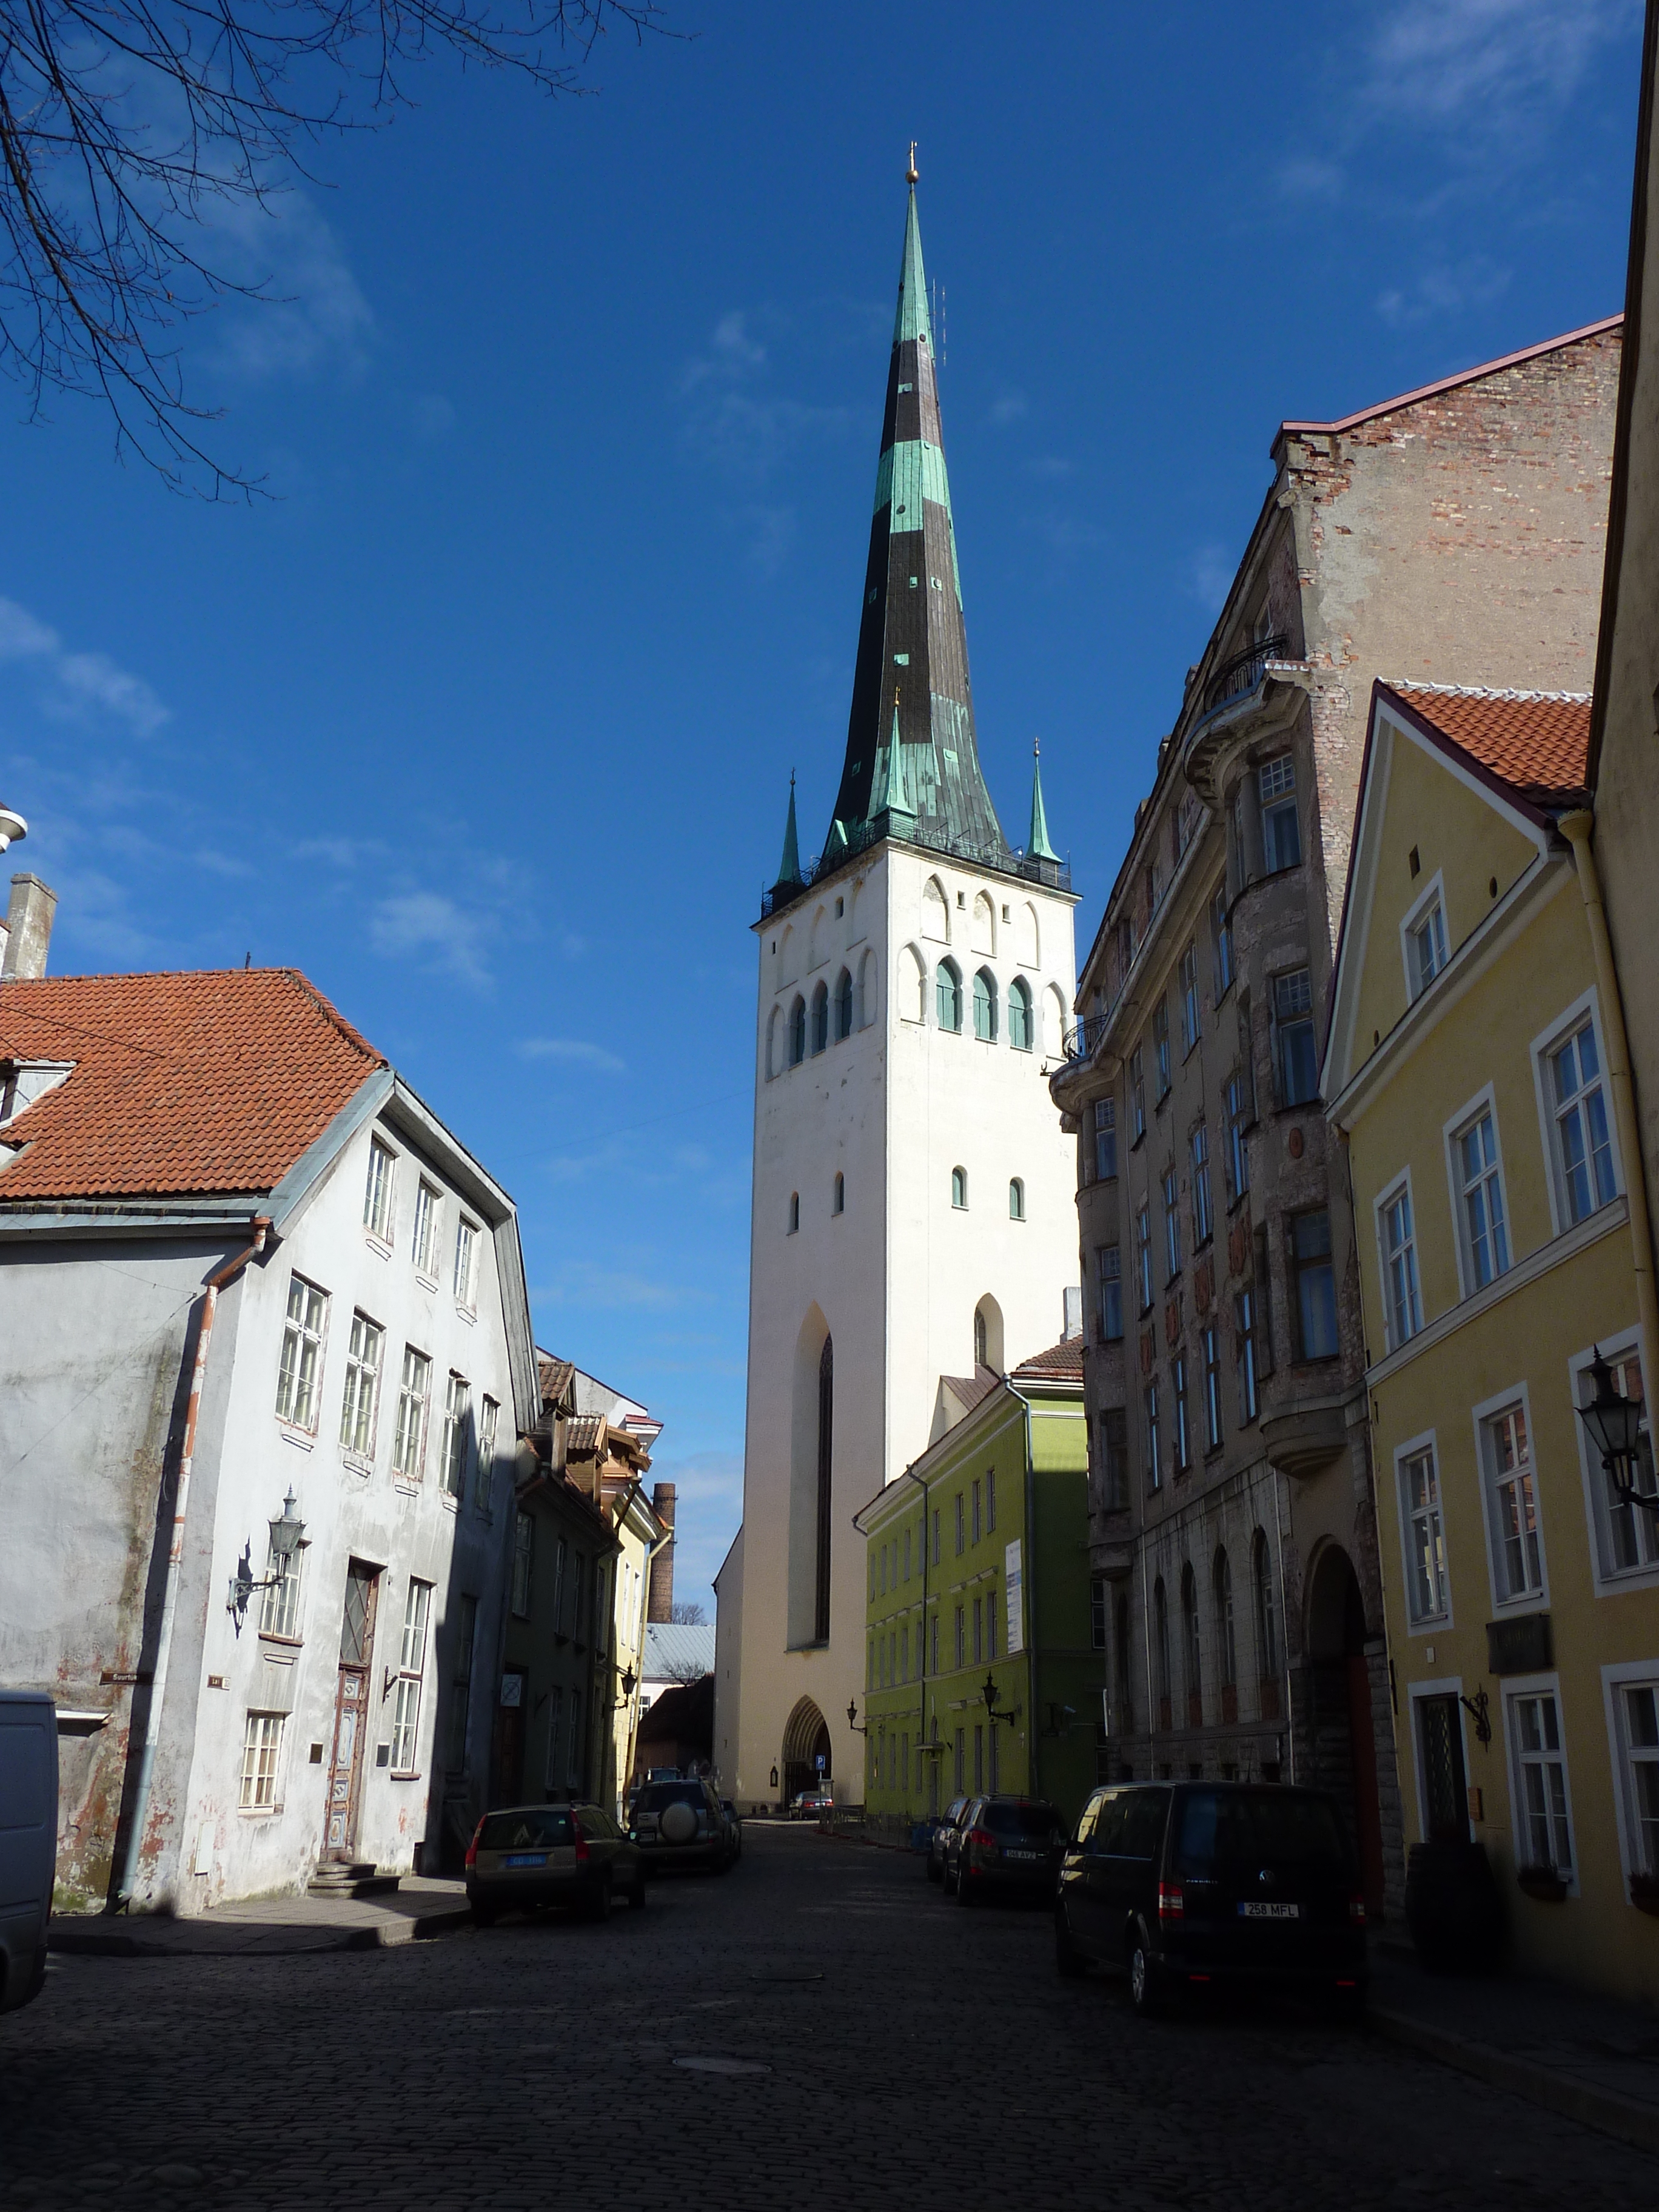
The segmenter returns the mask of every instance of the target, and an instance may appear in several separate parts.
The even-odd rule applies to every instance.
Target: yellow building
[[[1518,1960],[1565,1978],[1652,2001],[1659,1986],[1659,1516],[1620,1498],[1579,1418],[1598,1346],[1626,1395],[1640,1397],[1652,1274],[1636,1264],[1648,1243],[1619,993],[1611,969],[1583,808],[1589,697],[1378,684],[1374,689],[1322,1081],[1329,1116],[1349,1146],[1372,1413],[1379,1544],[1407,1839],[1469,1836],[1484,1843],[1507,1901]],[[1644,1419],[1632,1486],[1655,1494]]]

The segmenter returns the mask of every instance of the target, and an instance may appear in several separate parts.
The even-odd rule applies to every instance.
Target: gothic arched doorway
[[[832,1788],[830,1735],[828,1726],[817,1704],[808,1696],[798,1702],[785,1727],[783,1743],[783,1798],[787,1808],[799,1791],[817,1787]]]
[[[1300,1778],[1331,1790],[1350,1811],[1368,1911],[1379,1914],[1383,1905],[1384,1880],[1370,1671],[1365,1651],[1367,1635],[1362,1596],[1352,1564],[1340,1547],[1331,1543],[1317,1557],[1309,1591],[1307,1640],[1310,1771]]]

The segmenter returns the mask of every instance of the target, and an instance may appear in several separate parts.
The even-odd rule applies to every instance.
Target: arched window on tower
[[[944,1030],[959,1034],[962,1027],[962,988],[960,974],[953,961],[947,959],[939,963],[937,972],[937,1001],[939,1026]]]
[[[1024,979],[1017,977],[1010,985],[1007,1003],[1009,1040],[1012,1049],[1030,1052],[1034,1047],[1034,1012],[1030,987]]]
[[[843,1213],[845,1206],[845,1181],[843,1173],[838,1171],[834,1177],[832,1207],[832,1212],[836,1216]]]
[[[769,1080],[781,1072],[783,1064],[782,1044],[785,1024],[781,1008],[775,1006],[771,1011],[767,1025],[765,1054],[766,1075]]]
[[[860,958],[858,988],[858,1026],[861,1029],[871,1025],[877,1018],[877,972],[874,952],[866,949]],[[925,981],[918,967],[915,995],[915,1018],[925,1018]],[[915,967],[915,956],[912,953],[908,957],[912,967]],[[908,1018],[910,1011],[904,1008]],[[902,961],[901,975],[904,973]]]
[[[851,1034],[854,1024],[854,985],[850,971],[843,967],[837,981],[835,997],[835,1036],[837,1042],[844,1040]]]
[[[1023,1222],[1025,1218],[1025,1192],[1022,1179],[1016,1177],[1011,1179],[1009,1186],[1009,1216],[1012,1220]]]
[[[966,1210],[968,1204],[968,1181],[965,1169],[957,1165],[951,1170],[951,1201],[953,1207],[958,1210]]]
[[[791,1067],[799,1065],[805,1056],[806,1041],[806,1011],[805,1000],[798,994],[792,1006],[789,1018],[789,1042],[788,1061]]]
[[[821,981],[816,987],[812,996],[811,1025],[811,1049],[814,1055],[822,1053],[827,1047],[829,1040],[830,1007],[828,985]]]
[[[983,1309],[976,1309],[974,1318],[974,1346],[975,1367],[988,1365],[988,1334],[987,1317]]]
[[[982,969],[975,973],[973,982],[973,1006],[974,1033],[981,1041],[995,1042],[997,1036],[998,994],[995,978],[988,969]]]

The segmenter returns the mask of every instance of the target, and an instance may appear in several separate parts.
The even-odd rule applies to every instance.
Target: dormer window
[[[75,1062],[0,1060],[0,1127],[21,1115],[29,1106],[64,1082],[74,1070]]]
[[[1421,994],[1447,963],[1448,953],[1443,908],[1437,896],[1408,932],[1409,961],[1413,998]]]

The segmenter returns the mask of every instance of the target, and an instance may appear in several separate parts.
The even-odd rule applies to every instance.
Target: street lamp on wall
[[[239,1637],[252,1594],[277,1586],[285,1577],[301,1546],[307,1523],[296,1514],[295,1495],[290,1486],[281,1515],[270,1518],[270,1551],[277,1571],[262,1579],[253,1578],[251,1563],[251,1540],[245,1543],[243,1554],[231,1579],[227,1607]]]
[[[1643,1401],[1628,1397],[1617,1389],[1611,1367],[1597,1348],[1594,1348],[1589,1372],[1593,1386],[1590,1404],[1577,1409],[1607,1474],[1611,1489],[1620,1506],[1638,1505],[1659,1517],[1659,1496],[1637,1488],[1635,1477],[1644,1410]]]
[[[856,1721],[857,1709],[855,1700],[849,1702],[847,1717],[849,1728],[853,1732],[868,1735],[868,1723],[861,1724]]]
[[[988,1672],[981,1693],[987,1711],[988,1721],[994,1724],[999,1721],[1006,1721],[1012,1727],[1016,1717],[1014,1710],[997,1711],[1000,1692],[993,1675]]]

